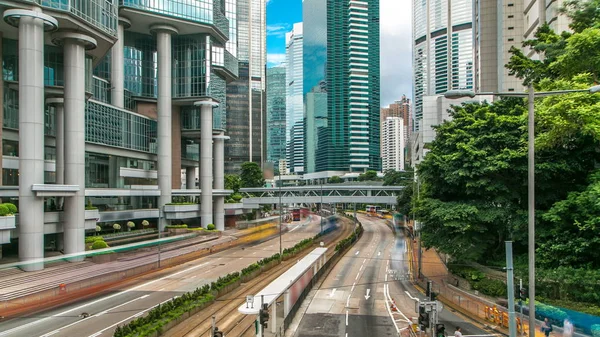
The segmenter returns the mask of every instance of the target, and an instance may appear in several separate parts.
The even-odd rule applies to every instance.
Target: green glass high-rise
[[[327,89],[327,127],[317,150],[316,171],[331,171],[362,172],[366,170],[381,170],[380,147],[380,75],[379,0],[327,0],[327,60],[326,67]]]

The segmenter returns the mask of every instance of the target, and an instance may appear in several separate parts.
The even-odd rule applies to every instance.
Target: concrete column
[[[65,156],[64,181],[66,185],[77,185],[79,189],[74,196],[64,198],[64,220],[63,233],[65,254],[73,254],[85,252],[85,147],[85,79],[86,75],[85,64],[85,51],[96,48],[96,40],[84,34],[66,31],[53,34],[53,43],[64,47],[64,150]],[[82,261],[84,256],[70,259],[71,262]]]
[[[124,30],[130,27],[131,25],[130,21],[123,17],[119,17],[119,23],[117,29],[117,40],[111,49],[111,100],[112,104],[120,108],[124,108]]]
[[[168,226],[168,220],[164,218],[163,209],[164,205],[172,201],[172,155],[171,151],[172,145],[171,133],[172,123],[172,115],[171,111],[172,107],[172,57],[171,53],[172,43],[172,35],[177,33],[176,29],[167,25],[155,25],[150,28],[156,35],[157,42],[158,74],[158,94],[157,101],[158,127],[157,138],[158,146],[157,155],[158,183],[161,194],[159,201],[159,209],[160,213],[159,222],[159,229],[162,231],[167,224]]]
[[[44,184],[44,82],[43,73],[44,61],[43,57],[44,41],[44,30],[55,30],[58,26],[57,20],[50,16],[42,13],[41,9],[35,8],[31,10],[13,9],[4,11],[3,16],[5,21],[13,26],[18,27],[19,85],[19,206],[21,210],[19,214],[19,259],[25,262],[44,258],[44,234],[43,230],[44,204],[43,197],[37,197],[32,190],[32,184]],[[24,270],[30,271],[43,269],[43,263],[39,261],[35,263],[29,263],[20,267]]]
[[[186,170],[186,189],[195,189],[196,175],[196,168],[194,167],[187,167]]]
[[[213,136],[214,156],[214,190],[222,190],[225,188],[224,183],[224,141],[230,138],[230,137],[224,135],[224,131],[219,131],[219,134]],[[214,196],[214,223],[217,230],[223,231],[225,228],[225,212],[224,208],[225,200],[225,196]]]
[[[218,107],[218,103],[210,98],[205,100],[195,102],[194,105],[199,106],[201,110],[201,133],[200,156],[200,177],[201,199],[201,223],[202,227],[206,228],[208,224],[213,223],[213,201],[212,197],[213,179],[213,169],[212,162],[213,158],[212,133],[213,108]]]

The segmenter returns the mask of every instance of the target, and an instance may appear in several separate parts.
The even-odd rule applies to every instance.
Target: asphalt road
[[[229,249],[156,273],[138,278],[137,285],[129,288],[115,290],[86,300],[56,308],[36,315],[16,318],[0,324],[0,337],[72,336],[112,336],[115,328],[145,313],[155,306],[174,297],[216,280],[218,277],[234,271],[238,271],[252,263],[279,252],[279,237],[276,238]],[[319,218],[315,217],[309,225],[290,224],[288,232],[283,235],[283,248],[291,247],[301,240],[315,235],[320,229]],[[86,318],[79,317],[84,312],[90,315]]]
[[[339,336],[347,337],[382,336],[398,336],[400,331],[407,328],[412,318],[418,316],[415,312],[415,302],[408,296],[406,291],[413,297],[425,298],[412,285],[408,279],[409,267],[405,238],[400,234],[397,238],[384,221],[378,218],[359,215],[359,219],[364,227],[363,236],[340,260],[325,279],[310,301],[295,333],[294,337]],[[487,336],[489,333],[469,323],[445,308],[440,314],[440,323],[445,324],[447,335],[453,335],[455,326],[460,326],[464,336]],[[398,311],[392,310],[392,300],[397,304]]]

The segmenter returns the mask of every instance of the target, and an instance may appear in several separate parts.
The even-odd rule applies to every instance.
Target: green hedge
[[[187,224],[182,224],[180,225],[169,225],[165,227],[168,229],[184,229],[188,228]]]
[[[216,228],[217,227],[213,224],[208,224],[207,226],[207,230],[215,230]]]
[[[455,275],[465,279],[469,282],[472,288],[486,295],[494,297],[506,297],[507,293],[506,284],[500,280],[487,278],[485,274],[479,270],[473,267],[464,265],[449,264],[448,269]]]
[[[92,246],[92,250],[94,250],[108,248],[109,246],[105,241],[101,240],[96,240],[98,241],[93,242]]]
[[[103,236],[87,236],[89,237],[85,237],[85,242],[86,244],[93,243],[99,240],[104,240]]]
[[[15,205],[11,203],[3,203],[0,205],[3,205],[7,207],[8,209],[8,213],[11,214],[16,214],[18,211],[16,205]]]
[[[336,251],[340,251],[346,249],[346,248],[351,246],[358,238],[363,231],[362,223],[361,225],[360,222],[357,228],[356,228],[350,236],[342,240],[336,245],[335,250]]]
[[[8,216],[6,215],[10,214],[9,210],[7,206],[3,204],[0,204],[0,216]]]

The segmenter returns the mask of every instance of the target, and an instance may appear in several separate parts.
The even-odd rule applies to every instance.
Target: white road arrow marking
[[[330,296],[331,297],[333,297],[336,290],[336,288],[335,288],[333,289],[332,290]]]
[[[370,289],[367,289],[366,291],[365,300],[368,300],[370,297]]]
[[[356,251],[355,255],[358,255],[360,251]]]

